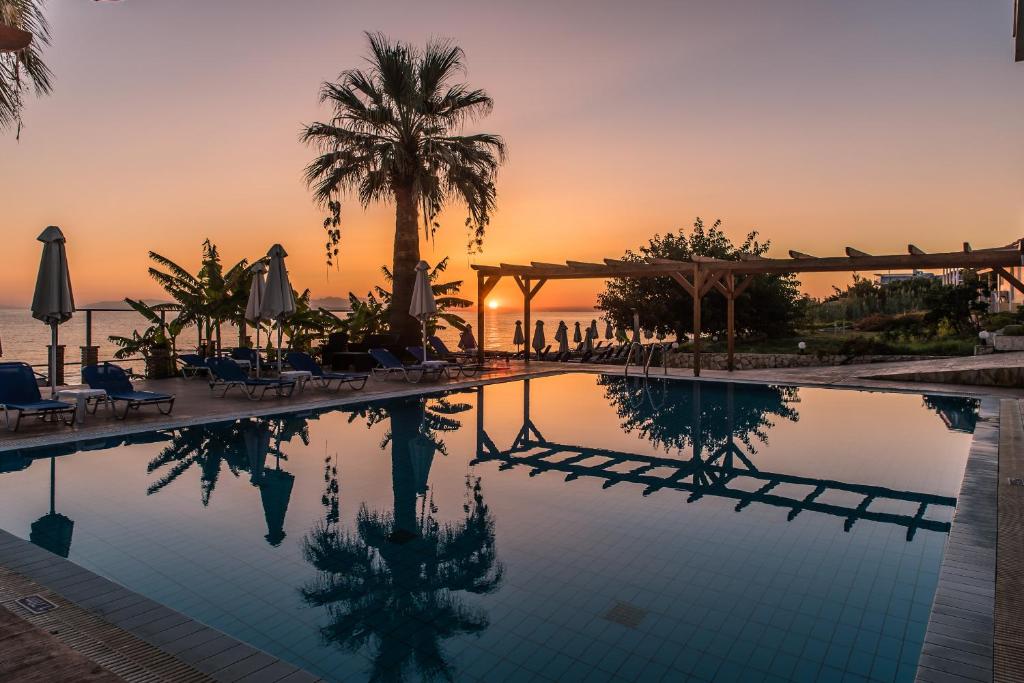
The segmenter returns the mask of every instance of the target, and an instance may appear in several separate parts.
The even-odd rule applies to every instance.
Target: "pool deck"
[[[1021,416],[1024,388],[910,381],[910,377],[945,378],[962,371],[975,378],[982,372],[1015,372],[1024,366],[1024,352],[966,358],[883,364],[726,372],[705,370],[701,379],[969,396],[983,399],[979,426],[975,433],[950,534],[916,680],[928,683],[963,681],[1024,681],[1024,420]],[[92,671],[96,680],[301,681],[316,679],[307,673],[94,574],[7,532],[0,533],[0,631],[13,615],[18,646],[41,657],[24,680],[58,680],[82,679],[82,671]],[[310,387],[292,397],[250,401],[237,392],[223,399],[212,396],[204,380],[175,379],[136,383],[137,388],[176,394],[175,414],[166,417],[149,408],[121,422],[101,411],[72,428],[27,421],[19,433],[0,432],[0,455],[20,449],[81,442],[218,421],[318,409],[347,404],[571,372],[623,372],[616,366],[517,362],[482,376],[410,384],[400,381],[371,380],[363,390],[334,393]],[[15,601],[27,595],[39,595],[58,607],[41,615],[33,615]],[[692,377],[690,369],[657,370],[651,376]]]

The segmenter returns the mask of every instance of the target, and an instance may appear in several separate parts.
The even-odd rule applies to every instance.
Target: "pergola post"
[[[701,370],[701,343],[700,339],[701,333],[701,305],[703,282],[704,274],[699,265],[695,265],[693,269],[693,290],[692,294],[693,304],[693,373],[695,377],[699,377]]]
[[[525,352],[524,357],[527,364],[530,362],[530,351],[533,335],[531,325],[531,303],[530,290],[531,282],[529,278],[522,279],[521,289],[523,290],[524,302],[524,312]]]
[[[726,274],[726,282],[725,287],[727,291],[726,300],[727,298],[727,368],[729,372],[735,371],[734,358],[735,324],[734,325],[735,309],[735,278],[732,272]]]
[[[485,321],[486,299],[489,294],[501,279],[502,275],[498,274],[487,276],[482,272],[478,272],[477,283],[478,287],[477,304],[477,334],[478,359],[482,362],[484,358],[485,340]]]
[[[478,295],[477,298],[477,336],[478,358],[481,363],[483,362],[485,338],[484,323],[485,325],[485,296],[484,292],[485,282],[485,277],[483,273],[478,271],[477,276]],[[482,400],[482,391],[481,393],[481,402]]]

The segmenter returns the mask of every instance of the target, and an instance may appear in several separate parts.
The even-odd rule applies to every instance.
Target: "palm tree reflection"
[[[282,445],[298,437],[305,446],[309,444],[308,420],[314,415],[307,413],[272,418],[246,419],[233,422],[191,427],[176,431],[171,441],[147,466],[149,472],[163,471],[163,475],[148,487],[147,493],[151,495],[159,492],[195,466],[199,470],[202,505],[207,506],[221,474],[225,468],[236,478],[243,472],[249,472],[251,483],[259,489],[267,527],[266,541],[276,547],[285,539],[284,524],[295,476],[281,469],[281,460],[288,460]],[[275,457],[275,467],[267,468],[267,456]]]
[[[426,680],[453,680],[453,671],[444,654],[443,641],[454,636],[481,632],[489,626],[484,610],[465,604],[458,593],[486,594],[498,589],[504,573],[496,554],[494,519],[484,500],[480,478],[467,474],[462,519],[443,523],[436,518],[437,508],[427,501],[427,477],[434,452],[446,452],[437,430],[458,429],[459,422],[448,416],[463,409],[444,399],[415,398],[367,408],[363,413],[371,424],[390,418],[390,428],[383,445],[390,443],[394,502],[390,512],[371,511],[364,502],[358,510],[354,532],[343,528],[339,521],[337,468],[330,457],[325,464],[325,516],[304,539],[304,558],[318,570],[318,577],[300,590],[305,603],[326,608],[330,622],[320,630],[324,639],[352,652],[368,646],[374,650],[371,680],[402,680],[411,675]]]

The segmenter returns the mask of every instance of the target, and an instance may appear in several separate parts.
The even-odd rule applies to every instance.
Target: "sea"
[[[22,361],[45,369],[47,362],[47,346],[50,340],[50,328],[32,317],[29,310],[0,309],[0,355],[4,361]],[[148,325],[139,313],[132,311],[94,311],[92,315],[92,342],[99,347],[99,359],[112,360],[118,347],[109,340],[110,335],[130,336],[133,331],[143,331]],[[499,310],[487,312],[485,341],[487,350],[514,350],[513,338],[516,321],[522,319],[522,311]],[[579,322],[584,329],[593,320],[598,320],[599,331],[603,339],[605,325],[599,311],[535,311],[531,312],[532,321],[543,321],[547,343],[554,343],[552,338],[561,320],[569,326],[571,343],[574,323]],[[65,357],[67,362],[77,362],[80,357],[79,347],[85,344],[86,328],[86,313],[79,310],[71,319],[59,327],[59,343],[66,346]],[[197,340],[195,328],[188,328],[178,338],[178,348],[182,351],[194,350]],[[225,324],[222,328],[222,344],[229,348],[237,343],[238,333],[234,326]],[[454,350],[460,335],[457,330],[447,329],[438,334]],[[459,314],[476,327],[476,311],[468,310]]]

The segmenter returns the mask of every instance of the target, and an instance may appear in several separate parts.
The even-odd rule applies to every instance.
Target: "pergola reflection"
[[[605,489],[621,483],[642,484],[645,497],[661,489],[688,493],[686,501],[691,504],[706,496],[736,500],[735,510],[740,513],[754,502],[786,509],[789,522],[806,510],[842,518],[844,531],[850,531],[859,519],[906,527],[906,540],[911,541],[919,529],[947,533],[951,522],[925,518],[930,508],[946,508],[944,517],[950,517],[957,498],[871,485],[764,471],[757,468],[749,442],[749,426],[736,422],[737,392],[748,392],[749,387],[724,386],[724,398],[725,426],[708,432],[702,423],[710,412],[702,395],[711,387],[698,381],[690,382],[692,416],[689,426],[689,459],[626,452],[605,448],[547,440],[535,423],[530,412],[530,380],[523,381],[523,415],[521,428],[509,448],[501,449],[485,429],[485,385],[478,388],[477,433],[475,463],[498,462],[501,470],[527,466],[530,477],[549,472],[563,474],[566,482],[585,477],[601,479]],[[613,377],[612,381],[629,384],[657,411],[658,391],[667,391],[665,381]],[[917,506],[913,515],[872,509],[893,507],[892,503]],[[643,406],[639,401],[634,405],[619,405],[620,413]],[[848,505],[828,499],[854,499]],[[752,408],[746,393],[744,409]]]

